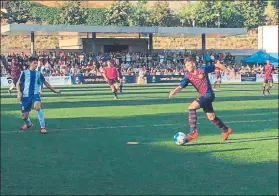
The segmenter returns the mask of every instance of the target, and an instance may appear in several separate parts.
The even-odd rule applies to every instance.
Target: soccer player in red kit
[[[10,89],[9,87],[8,93],[11,94],[12,90],[16,87],[16,83],[18,82],[21,72],[20,65],[16,57],[17,56],[13,56],[11,60],[11,77],[13,81],[13,84],[12,82]]]
[[[185,65],[187,72],[185,76],[180,85],[170,92],[169,97],[170,98],[175,94],[181,91],[182,89],[187,87],[190,82],[199,93],[199,97],[190,104],[189,109],[189,122],[190,128],[189,133],[186,138],[187,142],[188,142],[198,137],[198,132],[196,126],[197,119],[196,112],[197,109],[202,108],[211,122],[223,131],[222,134],[222,139],[227,140],[229,136],[232,132],[232,129],[228,127],[215,115],[212,103],[214,101],[215,97],[214,91],[212,89],[211,84],[208,77],[208,73],[214,72],[215,68],[218,67],[222,70],[226,70],[225,66],[218,61],[215,65],[213,64],[199,68],[196,67],[196,63],[193,61],[185,59]]]
[[[122,89],[123,91],[123,83],[124,79],[122,73],[121,66],[118,66],[117,69],[118,74],[119,78],[119,85],[120,83],[119,88],[120,93],[123,93]]]
[[[119,77],[117,69],[114,65],[111,60],[109,60],[107,61],[107,65],[104,69],[103,75],[106,80],[108,83],[112,91],[112,92],[114,95],[115,96],[114,99],[118,99],[117,93],[117,89],[116,86],[118,83]]]
[[[274,71],[274,67],[271,63],[270,65],[270,59],[267,59],[266,64],[264,67],[263,71],[264,73],[264,80],[262,92],[263,97],[265,94],[265,89],[270,95],[270,91],[273,85],[273,81],[272,74]],[[266,90],[266,84],[269,83],[269,86]]]
[[[214,83],[213,89],[215,90],[217,84],[218,82],[218,88],[220,88],[221,82],[221,69],[219,67],[215,67],[215,72],[214,70],[215,74],[215,77],[216,79]]]
[[[119,60],[117,58],[113,58],[113,61],[112,61],[117,70],[118,74],[119,90],[120,93],[123,93],[123,84],[124,78],[122,74],[121,66]]]

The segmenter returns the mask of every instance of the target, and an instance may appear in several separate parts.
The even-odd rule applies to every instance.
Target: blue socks
[[[40,123],[41,128],[45,128],[45,122],[43,113],[41,109],[37,111],[37,115]]]
[[[29,117],[23,121],[28,125],[26,126],[29,126],[31,125],[31,121]]]

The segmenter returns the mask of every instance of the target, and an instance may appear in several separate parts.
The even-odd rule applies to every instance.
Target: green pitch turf
[[[39,134],[39,124],[35,111],[31,111],[31,119],[34,124],[33,128],[23,133],[17,129],[22,123],[20,111],[20,105],[16,102],[15,95],[8,95],[6,87],[1,89],[1,194],[6,195],[95,195],[198,195],[278,195],[278,84],[275,84],[271,95],[261,97],[261,83],[251,84],[224,84],[216,94],[214,105],[216,114],[229,126],[233,129],[233,133],[227,142],[221,142],[221,131],[207,120],[202,110],[197,111],[199,137],[185,146],[176,146],[172,139],[174,134],[179,131],[188,132],[188,120],[187,107],[197,95],[192,86],[168,100],[168,93],[176,85],[125,85],[124,90],[125,94],[119,96],[120,100],[114,100],[109,88],[105,85],[64,86],[57,88],[62,90],[63,95],[57,96],[45,88],[42,98],[42,106],[49,134],[45,135]],[[139,145],[127,145],[127,141],[137,141]]]

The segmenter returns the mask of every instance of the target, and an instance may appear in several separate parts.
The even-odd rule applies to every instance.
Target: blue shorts
[[[204,111],[206,113],[214,113],[213,105],[212,104],[215,98],[215,95],[213,94],[206,94],[202,96],[201,96],[197,99],[196,100],[200,105],[201,109],[202,107]]]
[[[32,108],[32,105],[35,104],[33,103],[37,101],[41,101],[40,98],[40,97],[37,93],[36,95],[34,95],[30,97],[22,97],[21,102],[21,109],[22,113],[30,112]]]

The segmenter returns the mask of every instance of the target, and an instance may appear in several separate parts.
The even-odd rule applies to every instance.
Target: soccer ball
[[[186,139],[186,135],[182,132],[177,132],[174,136],[173,141],[174,139],[174,142],[178,145],[183,145],[187,142]]]

